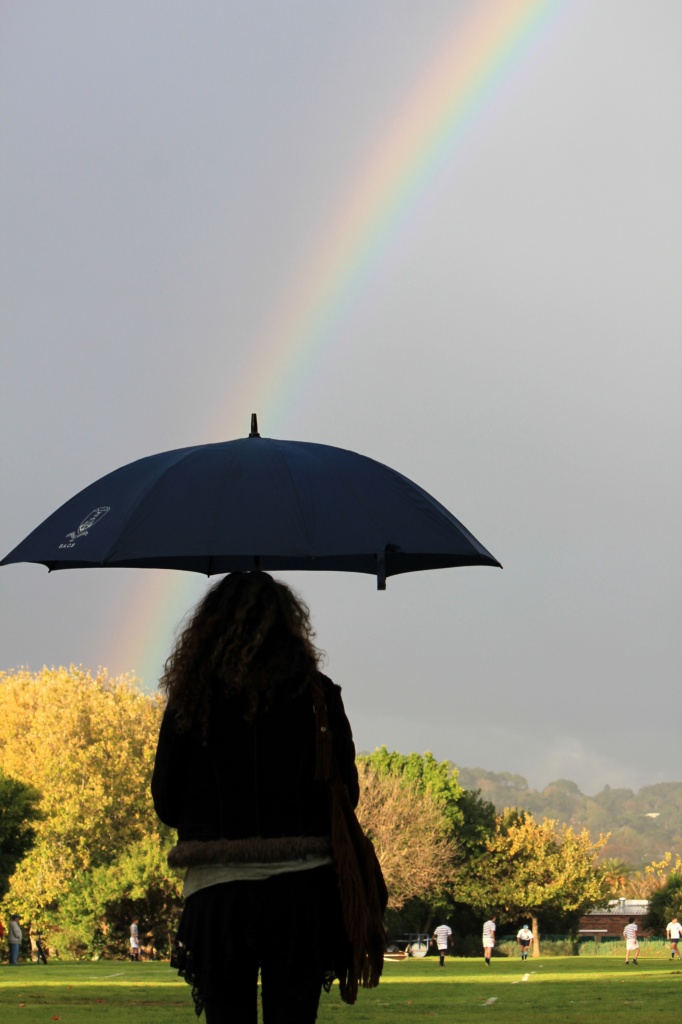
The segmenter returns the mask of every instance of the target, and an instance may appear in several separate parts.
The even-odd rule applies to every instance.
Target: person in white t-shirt
[[[484,956],[486,965],[490,967],[490,960],[493,947],[494,949],[495,930],[496,932],[495,916],[491,915],[490,919],[483,924],[483,940]]]
[[[526,960],[528,956],[531,945],[533,941],[533,934],[526,923],[519,931],[517,934],[517,942],[519,946],[522,960]]]
[[[443,923],[435,929],[431,942],[437,944],[440,960],[440,966],[444,967],[444,959],[451,944],[452,929],[445,923]]]
[[[135,918],[130,925],[130,957],[131,961],[141,961],[139,935],[139,930],[138,926],[139,922],[138,918]]]
[[[671,959],[674,959],[677,954],[678,959],[682,959],[681,955],[678,948],[678,943],[682,936],[682,926],[678,921],[677,917],[673,917],[666,927],[666,936],[671,942]]]
[[[628,965],[631,952],[634,954],[633,963],[637,965],[639,952],[639,944],[637,934],[638,929],[634,921],[634,917],[630,917],[628,923],[625,927],[623,933],[626,943],[626,956],[625,963]]]

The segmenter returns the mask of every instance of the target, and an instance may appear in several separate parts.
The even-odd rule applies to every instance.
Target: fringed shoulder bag
[[[328,719],[324,693],[318,677],[311,685],[316,722],[316,781],[327,782],[329,796],[331,849],[338,882],[344,928],[350,949],[349,963],[338,978],[342,1000],[350,1004],[355,1003],[359,984],[366,988],[377,987],[382,972],[385,943],[384,914],[389,897],[380,865],[371,840],[364,833],[352,806],[347,787],[341,778]]]

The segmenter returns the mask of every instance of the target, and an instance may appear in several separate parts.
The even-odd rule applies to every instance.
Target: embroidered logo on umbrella
[[[59,549],[66,549],[73,548],[77,540],[88,535],[90,529],[110,511],[110,506],[102,506],[92,510],[80,524],[77,530],[66,534],[69,543],[63,543],[59,545]]]

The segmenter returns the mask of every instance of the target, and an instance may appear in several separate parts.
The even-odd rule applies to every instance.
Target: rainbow
[[[317,364],[335,340],[339,328],[370,285],[374,276],[453,162],[474,127],[524,61],[544,38],[568,0],[477,0],[459,12],[427,70],[398,108],[373,150],[334,208],[339,211],[331,223],[323,225],[317,240],[295,278],[297,283],[273,310],[254,348],[254,354],[228,403],[222,395],[220,413],[207,428],[204,440],[222,440],[243,435],[251,412],[257,409],[270,437],[279,434],[287,412],[306,389]],[[146,575],[124,612],[124,627],[118,631],[128,649],[137,652],[137,675],[154,680],[167,653],[170,629],[187,609],[190,584],[162,573]]]
[[[424,75],[396,110],[374,148],[334,207],[338,211],[332,222],[323,225],[305,263],[295,275],[296,285],[286,294],[271,315],[255,347],[255,356],[239,383],[239,394],[231,396],[229,414],[210,425],[220,431],[211,441],[242,435],[250,411],[258,410],[270,437],[278,432],[295,396],[299,396],[348,314],[371,283],[373,275],[458,154],[473,129],[515,71],[543,39],[567,0],[474,0],[463,15],[459,13]]]

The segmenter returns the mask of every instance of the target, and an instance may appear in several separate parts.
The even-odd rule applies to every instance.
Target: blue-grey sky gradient
[[[673,0],[565,0],[548,30],[506,80],[387,250],[359,299],[297,384],[275,430],[254,393],[262,433],[358,450],[412,477],[448,507],[505,566],[397,576],[380,595],[372,578],[328,574],[287,575],[309,602],[330,675],[341,684],[359,748],[431,751],[461,764],[523,773],[536,787],[566,776],[587,790],[679,779],[682,592],[681,352],[682,204],[682,5]],[[101,474],[152,452],[247,434],[231,409],[264,328],[389,121],[428,69],[454,19],[489,1],[230,0],[59,0],[0,4],[0,91],[2,222],[3,495],[0,541],[3,555],[58,505]],[[122,634],[127,608],[140,584],[136,571],[48,572],[21,564],[0,569],[1,669],[75,663],[137,673],[153,687],[177,620],[156,624],[145,665]],[[194,577],[184,583],[187,607],[202,593],[206,582]]]

